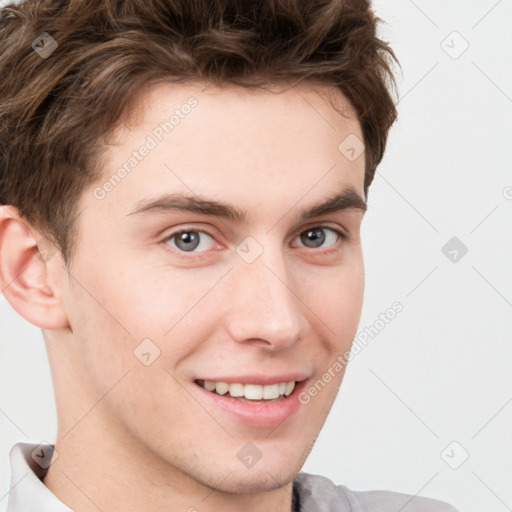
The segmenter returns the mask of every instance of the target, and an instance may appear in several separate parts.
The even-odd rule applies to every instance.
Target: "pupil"
[[[195,249],[198,245],[199,237],[191,232],[185,232],[178,235],[178,241],[177,245],[180,249],[187,250],[191,250]],[[184,245],[179,245],[183,243]]]
[[[303,242],[306,246],[312,240],[314,248],[315,247],[322,245],[325,239],[325,235],[322,229],[310,229],[305,232],[305,234],[301,237]]]

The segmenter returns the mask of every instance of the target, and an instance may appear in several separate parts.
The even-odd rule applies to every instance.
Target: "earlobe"
[[[9,206],[0,206],[0,288],[3,294],[15,310],[28,321],[38,327],[45,329],[59,329],[68,325],[67,317],[62,304],[60,290],[56,279],[52,279],[58,269],[58,254],[53,254],[52,258],[48,258],[48,244],[38,231],[26,223],[19,214],[16,208]]]

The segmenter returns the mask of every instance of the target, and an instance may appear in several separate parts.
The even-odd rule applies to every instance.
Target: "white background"
[[[369,209],[362,224],[366,271],[366,292],[359,332],[371,326],[397,300],[405,308],[375,336],[350,364],[339,396],[303,471],[324,475],[355,490],[388,489],[447,500],[463,512],[512,511],[512,316],[512,171],[512,0],[450,1],[381,0],[373,3],[377,14],[387,22],[380,30],[401,61],[399,120],[392,130],[386,155],[369,191]],[[55,441],[56,431],[55,407],[47,359],[40,331],[19,317],[1,295],[0,300],[0,476],[0,511],[6,506],[9,483],[8,449],[17,441]],[[441,250],[452,237],[457,237],[469,251],[454,263]]]

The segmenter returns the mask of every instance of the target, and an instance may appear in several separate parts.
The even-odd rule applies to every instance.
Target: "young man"
[[[42,329],[52,371],[58,415],[58,433],[54,446],[19,443],[11,450],[12,484],[7,511],[268,511],[454,511],[449,505],[435,500],[384,491],[354,492],[325,478],[300,472],[337,395],[361,312],[365,276],[359,233],[370,185],[396,114],[389,91],[391,50],[376,37],[376,20],[367,2],[203,1],[34,0],[2,9],[0,21],[0,203],[0,284],[5,297],[20,315]]]

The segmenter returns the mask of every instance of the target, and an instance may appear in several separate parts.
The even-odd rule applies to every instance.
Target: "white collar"
[[[54,445],[44,443],[40,445],[27,443],[17,443],[10,449],[11,484],[6,512],[72,512],[72,510],[62,502],[45,486],[42,480],[47,471],[36,462],[36,454],[44,452],[44,460],[51,460]]]

